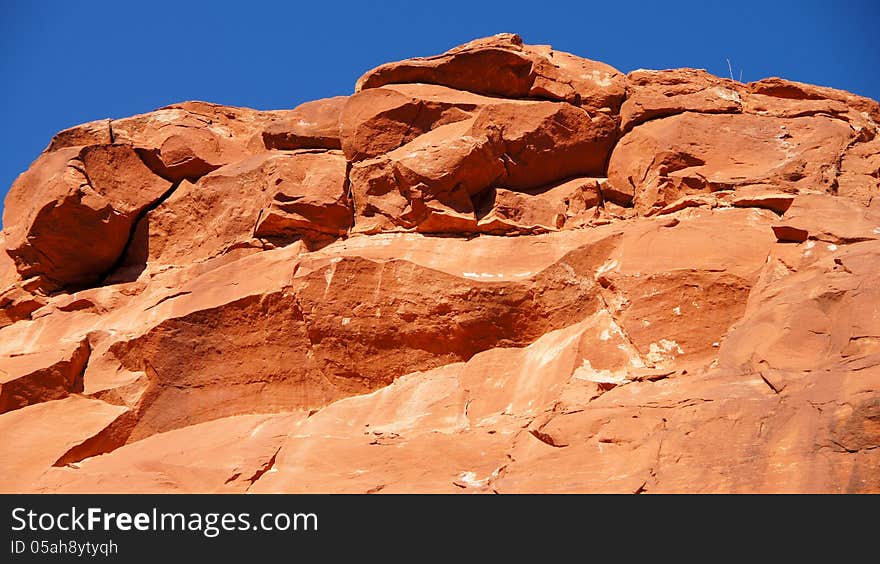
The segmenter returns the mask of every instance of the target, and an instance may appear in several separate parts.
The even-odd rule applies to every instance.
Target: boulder
[[[151,172],[131,146],[119,144],[66,148],[44,154],[16,180],[7,196],[4,217],[6,251],[15,261],[18,272],[22,278],[41,277],[58,287],[90,285],[100,281],[116,263],[126,248],[132,228],[142,213],[165,198],[172,184]]]
[[[290,150],[299,149],[341,149],[339,129],[340,114],[347,101],[348,96],[339,96],[302,103],[284,116],[267,124],[262,133],[263,142],[268,149]]]
[[[531,233],[581,227],[588,224],[598,213],[601,202],[601,192],[598,179],[589,178],[576,178],[536,189],[520,192],[500,187],[488,189],[484,194],[480,194],[475,210],[478,218],[477,226],[479,231],[485,233]]]
[[[665,206],[683,195],[731,190],[758,184],[771,184],[784,191],[815,190],[834,191],[838,164],[853,136],[852,130],[845,122],[825,116],[816,116],[788,119],[741,114],[702,114],[687,112],[679,115],[654,120],[637,127],[622,138],[613,151],[608,170],[610,189],[605,191],[607,199],[625,204],[632,200],[638,213],[649,213]]]
[[[171,196],[144,216],[137,229],[122,268],[139,275],[149,265],[153,268],[207,260],[243,246],[261,247],[259,238],[272,238],[283,243],[302,238],[311,239],[344,234],[352,223],[346,183],[346,162],[338,152],[300,150],[293,152],[265,152],[216,170],[193,183],[184,180]]]
[[[100,435],[103,430],[127,410],[123,407],[109,404],[101,401],[72,396],[67,398],[31,405],[22,409],[0,414],[0,431],[6,439],[3,446],[4,456],[0,458],[0,467],[5,478],[0,486],[2,493],[20,493],[32,491],[31,486],[45,471],[49,469],[70,450]]]
[[[97,493],[880,493],[880,298],[875,282],[880,254],[878,103],[842,91],[772,78],[744,85],[693,69],[637,70],[625,77],[610,67],[503,34],[468,43],[437,56],[385,64],[362,76],[354,93],[269,112],[189,101],[130,118],[96,121],[63,131],[16,182],[7,199],[0,253],[0,432],[4,492]]]

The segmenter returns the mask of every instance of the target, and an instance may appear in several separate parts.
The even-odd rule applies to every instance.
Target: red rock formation
[[[381,65],[360,78],[353,94],[268,113],[190,101],[126,119],[97,121],[60,132],[7,196],[0,260],[0,427],[9,438],[0,448],[7,492],[880,492],[880,296],[873,281],[880,266],[880,104],[845,92],[773,78],[746,85],[691,69],[621,73],[611,67],[504,34],[466,44],[441,55]]]

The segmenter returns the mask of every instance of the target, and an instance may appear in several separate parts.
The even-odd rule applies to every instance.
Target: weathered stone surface
[[[827,108],[839,108],[841,113],[854,117],[853,114],[862,114],[862,121],[873,122],[874,130],[880,119],[880,105],[878,101],[860,96],[841,90],[813,85],[773,77],[760,80],[747,85],[749,91],[754,94],[774,98],[776,104],[787,100],[801,103],[804,107],[803,113],[814,113],[816,106],[826,113],[838,113],[835,111],[828,111]]]
[[[39,279],[21,280],[16,269],[15,263],[9,255],[2,250],[6,248],[5,241],[5,234],[0,231],[0,328],[7,326],[21,320],[29,319],[32,313],[45,304],[45,297],[35,293],[40,285]]]
[[[620,110],[622,131],[630,131],[634,126],[649,120],[687,112],[710,113],[736,113],[742,110],[742,86],[730,80],[723,79],[698,69],[674,69],[661,71],[637,70],[627,75],[627,97]]]
[[[493,99],[436,86],[420,85],[392,85],[388,87],[365,90],[350,97],[344,107],[340,119],[341,145],[347,159],[353,162],[382,155],[400,147],[436,127],[469,118],[477,108],[497,102]]]
[[[53,349],[13,356],[0,357],[0,413],[22,408],[28,405],[65,397],[72,393],[82,392],[83,386],[83,373],[90,354],[90,347],[86,339],[78,343],[62,344]]]
[[[616,135],[614,122],[602,113],[592,117],[584,111],[566,103],[533,102],[529,103],[489,105],[483,108],[472,118],[440,126],[381,156],[356,163],[350,174],[356,209],[355,230],[368,233],[404,228],[428,232],[475,232],[477,221],[474,198],[494,186],[523,190],[538,189],[551,183],[575,176],[600,175]]]
[[[779,214],[785,213],[791,205],[794,199],[794,195],[782,193],[778,194],[770,193],[754,195],[741,194],[746,190],[734,195],[731,203],[736,207],[753,208],[762,208],[771,210]]]
[[[513,232],[532,233],[584,226],[597,216],[601,202],[601,194],[598,180],[589,178],[577,178],[552,185],[520,192],[501,187],[488,189],[485,193],[479,195],[474,209],[478,218],[477,227],[480,232],[489,233],[508,233]]]
[[[499,105],[486,108],[478,114],[473,125],[473,131],[483,133],[499,147],[495,149],[505,164],[504,184],[514,188],[529,188],[578,175],[601,175],[613,144],[616,140],[616,126],[613,120],[601,113],[592,115],[571,105],[562,103],[539,102],[531,105]]]
[[[880,192],[880,137],[875,137],[870,142],[858,143],[851,147],[842,158],[840,166],[842,172],[838,178],[837,192],[841,196],[845,196],[866,206],[877,205],[877,196]]]
[[[336,237],[346,234],[352,223],[352,211],[349,200],[346,173],[346,160],[336,153],[304,153],[281,161],[267,171],[266,184],[274,193],[267,209],[261,214],[254,233],[256,238],[289,238],[299,236],[309,240],[323,236]]]
[[[262,133],[264,144],[269,149],[291,150],[296,149],[341,149],[339,130],[339,124],[340,114],[348,98],[344,95],[330,98],[312,101],[302,104],[280,118],[268,124]]]
[[[470,135],[475,120],[471,119],[439,127],[398,149],[379,157],[355,164],[349,174],[355,206],[355,228],[356,232],[373,233],[398,228],[411,229],[421,226],[424,231],[472,231],[476,220],[471,198],[504,177],[504,164],[497,156],[488,137]]]
[[[825,194],[801,194],[796,196],[783,215],[783,225],[809,234],[810,238],[834,244],[843,244],[876,239],[880,239],[880,209],[871,209],[850,200]]]
[[[440,56],[412,59],[383,65],[368,72],[357,81],[356,91],[397,83],[423,83],[436,84],[492,96],[515,98],[533,97],[570,102],[593,111],[601,109],[617,111],[624,96],[624,77],[615,69],[607,65],[554,50],[548,46],[525,46],[519,36],[507,33],[471,42],[453,49]]]
[[[99,484],[102,493],[246,493],[252,484],[274,465],[276,455],[290,428],[307,415],[303,414],[267,415],[246,415],[218,419],[177,430],[159,434],[115,450],[112,456],[100,456],[48,470],[31,488],[33,492],[89,493]]]
[[[260,133],[269,123],[286,116],[286,111],[261,112],[247,108],[238,108],[196,101],[189,101],[168,106],[149,113],[118,120],[100,120],[66,130],[55,136],[46,151],[51,152],[67,147],[113,143],[129,145],[137,149],[147,165],[157,174],[171,181],[177,182],[185,178],[194,180],[221,166],[241,159],[263,149]]]
[[[0,327],[4,327],[21,320],[28,319],[32,313],[42,307],[45,303],[42,297],[32,294],[19,286],[11,286],[0,294]]]
[[[833,191],[838,172],[837,164],[852,139],[853,131],[845,122],[824,116],[814,116],[791,119],[758,116],[746,114],[714,115],[687,112],[674,116],[652,121],[634,129],[619,142],[612,155],[608,171],[609,183],[614,187],[608,198],[625,204],[630,197],[639,213],[648,213],[663,207],[682,195],[735,189],[756,184],[771,184],[785,191],[797,191],[801,189]]]
[[[134,234],[122,268],[135,277],[145,270],[206,260],[244,246],[261,247],[260,238],[271,238],[291,241],[298,238],[315,239],[344,234],[352,223],[346,183],[346,162],[338,152],[272,152],[259,154],[219,169],[203,177],[194,184],[184,180],[167,200],[144,216]]]
[[[692,69],[619,73],[605,66],[504,34],[467,43],[436,57],[391,63],[364,74],[354,94],[269,113],[190,101],[131,118],[96,121],[61,132],[14,186],[7,200],[0,254],[0,433],[0,464],[7,492],[253,492],[437,493],[880,492],[880,297],[875,280],[880,262],[880,153],[877,103],[845,92],[771,78],[746,85]]]
[[[125,408],[96,400],[85,399],[80,397],[69,398],[32,405],[0,415],[0,432],[5,437],[3,445],[4,456],[0,457],[0,466],[4,477],[0,489],[4,493],[19,493],[30,490],[34,482],[70,450],[99,435],[104,429],[125,412]],[[100,491],[96,485],[91,491]]]
[[[7,197],[4,212],[4,226],[7,253],[15,260],[17,269],[22,278],[42,277],[60,286],[86,285],[99,281],[114,265],[125,249],[133,224],[147,207],[159,201],[172,185],[149,170],[130,146],[113,144],[64,149],[44,154],[16,180]]]

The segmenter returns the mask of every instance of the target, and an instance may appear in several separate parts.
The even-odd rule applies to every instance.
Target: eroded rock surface
[[[745,85],[694,69],[620,72],[606,65],[503,34],[470,42],[436,56],[385,64],[359,78],[353,94],[309,102],[289,110],[261,111],[190,101],[126,119],[96,121],[60,132],[13,186],[6,200],[0,258],[0,428],[8,438],[0,449],[6,492],[880,492],[880,298],[875,281],[880,265],[880,104],[845,92],[772,78]]]

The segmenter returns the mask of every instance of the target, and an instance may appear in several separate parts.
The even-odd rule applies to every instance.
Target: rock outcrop
[[[5,492],[648,492],[880,492],[880,295],[874,281],[880,266],[880,103],[844,92],[774,78],[745,84],[689,69],[621,73],[609,66],[504,34],[467,43],[438,56],[384,64],[360,77],[352,95],[309,102],[291,110],[261,111],[189,101],[126,119],[95,121],[60,132],[14,184],[6,199],[0,257],[0,427],[8,438],[0,448]]]

